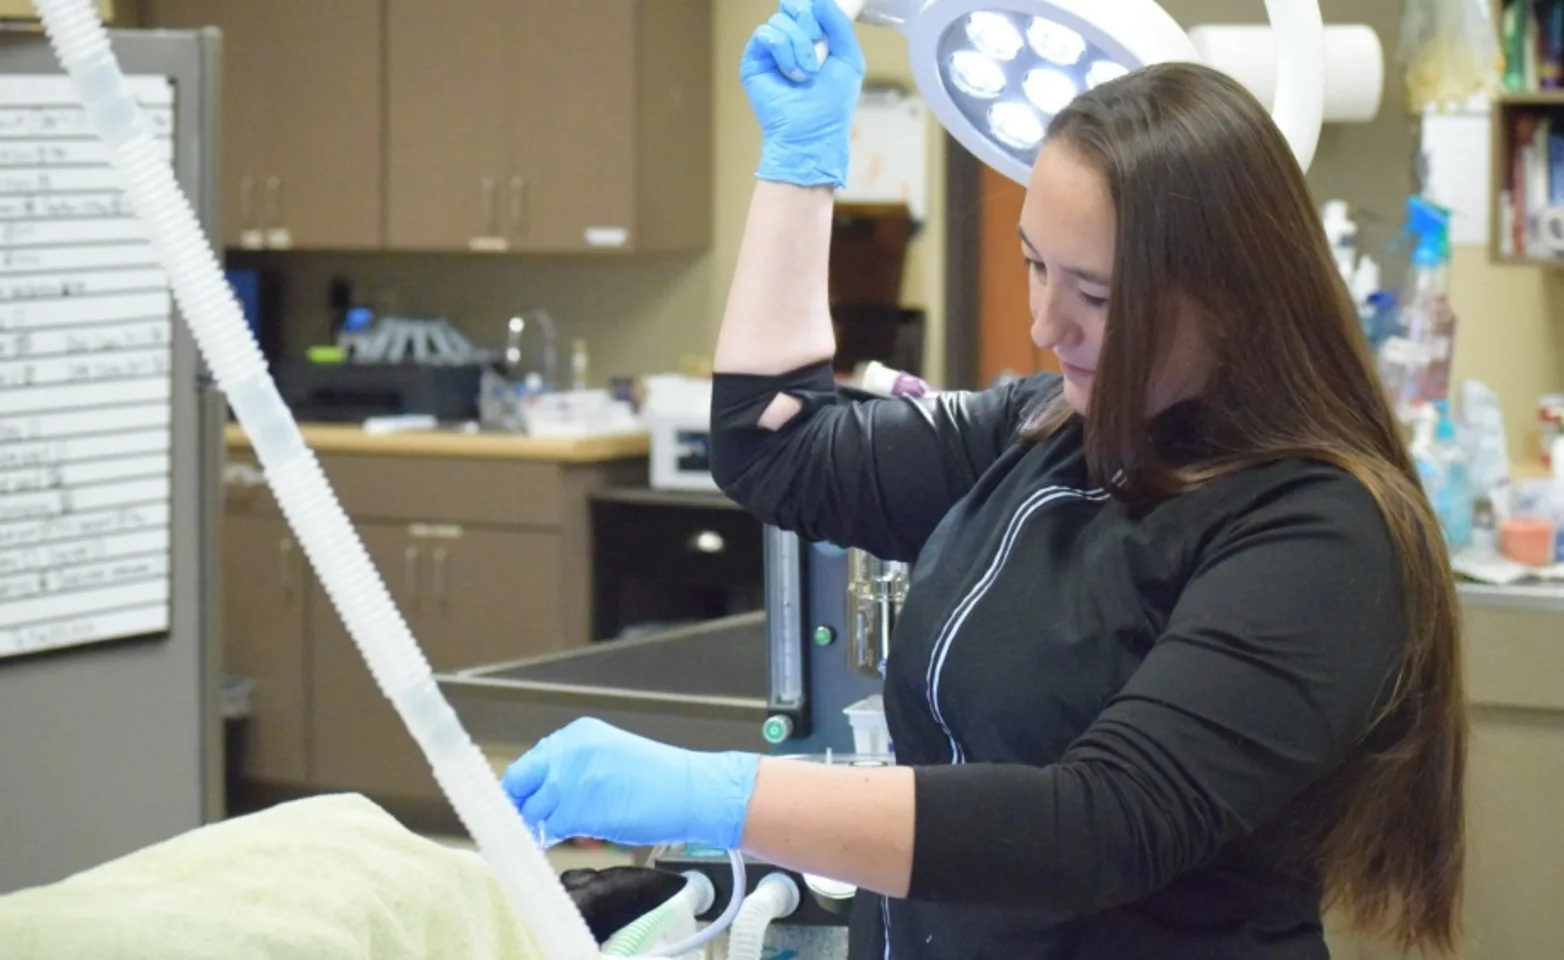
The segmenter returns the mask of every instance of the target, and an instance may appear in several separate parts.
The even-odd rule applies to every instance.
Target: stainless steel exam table
[[[767,715],[768,662],[765,615],[757,612],[656,632],[642,637],[602,642],[578,650],[471,668],[441,675],[437,680],[476,742],[489,747],[523,748],[579,717],[589,715],[645,736],[696,749],[766,751],[762,728]]]

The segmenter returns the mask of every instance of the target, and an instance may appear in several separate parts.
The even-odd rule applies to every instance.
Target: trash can
[[[225,809],[231,814],[239,791],[244,765],[244,755],[254,687],[253,679],[240,676],[226,676],[223,681],[221,695],[221,714],[224,725],[224,757]]]

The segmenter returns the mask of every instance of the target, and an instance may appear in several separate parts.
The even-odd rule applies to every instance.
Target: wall
[[[1458,247],[1453,250],[1450,297],[1459,322],[1452,374],[1455,379],[1479,379],[1498,391],[1504,411],[1511,460],[1535,461],[1540,454],[1535,426],[1537,402],[1542,394],[1564,391],[1564,289],[1559,270],[1491,264],[1487,247]]]
[[[952,231],[959,235],[951,252],[960,251],[959,275],[971,274],[978,285],[971,291],[956,290],[946,328],[951,345],[946,354],[955,361],[949,377],[955,385],[988,383],[1003,372],[1019,373],[1053,368],[1053,358],[1034,349],[1028,330],[1024,266],[1015,254],[1014,224],[1024,201],[1024,190],[986,169],[972,173],[962,168],[955,179],[974,182],[952,198]],[[1418,126],[1407,114],[1405,92],[1389,65],[1380,110],[1370,123],[1325,125],[1307,177],[1314,198],[1347,200],[1361,224],[1361,245],[1383,264],[1385,282],[1399,283],[1407,254],[1388,249],[1400,230],[1404,198],[1413,191]],[[1207,24],[1265,23],[1265,6],[1256,0],[1161,0],[1164,7],[1185,30]],[[1362,23],[1373,29],[1392,58],[1403,6],[1402,0],[1377,0],[1372,4],[1322,0],[1322,14],[1326,23]],[[982,227],[962,219],[972,209]],[[976,161],[959,161],[963,168]]]
[[[751,32],[777,10],[776,0],[715,0],[715,54],[717,152],[716,157],[716,232],[712,263],[714,272],[713,335],[726,297],[726,287],[738,248],[760,148],[760,137],[743,90],[736,78],[739,57]],[[942,370],[944,363],[944,275],[945,209],[943,191],[945,137],[931,115],[928,142],[929,183],[931,188],[929,225],[911,243],[903,286],[903,304],[926,309],[925,371]],[[859,26],[857,33],[868,63],[868,82],[898,83],[914,90],[905,40],[897,31]]]
[[[1360,246],[1383,263],[1386,282],[1398,282],[1401,274],[1400,258],[1386,255],[1387,244],[1402,230],[1404,200],[1415,188],[1417,121],[1408,115],[1406,96],[1395,60],[1404,0],[1319,0],[1325,23],[1366,24],[1376,29],[1387,60],[1383,101],[1377,117],[1368,124],[1329,124],[1323,127],[1308,179],[1316,200],[1341,199],[1348,201],[1360,223]],[[1256,0],[1159,0],[1185,29],[1204,24],[1251,24],[1267,22],[1264,4]]]
[[[1453,376],[1483,380],[1501,393],[1512,457],[1535,458],[1535,408],[1539,395],[1564,389],[1564,329],[1559,319],[1563,302],[1558,272],[1529,267],[1496,266],[1490,262],[1486,248],[1454,248],[1450,298],[1460,321]],[[1317,198],[1341,197],[1361,212],[1361,248],[1381,262],[1387,284],[1400,282],[1410,252],[1396,243],[1404,221],[1401,202],[1417,185],[1413,151],[1421,125],[1410,117],[1395,52],[1404,2],[1321,0],[1325,22],[1364,22],[1376,27],[1387,53],[1385,101],[1378,118],[1370,125],[1326,125],[1309,178]],[[1185,27],[1204,22],[1260,22],[1264,6],[1253,0],[1162,0]]]
[[[1559,319],[1563,302],[1558,272],[1536,268],[1492,265],[1486,249],[1458,247],[1453,251],[1450,298],[1460,321],[1453,377],[1481,379],[1501,393],[1512,457],[1535,458],[1535,407],[1540,394],[1564,390],[1564,328]],[[1368,23],[1378,31],[1387,56],[1385,98],[1378,118],[1369,125],[1327,125],[1308,178],[1318,200],[1337,197],[1348,200],[1361,224],[1360,247],[1383,264],[1385,283],[1400,283],[1410,251],[1396,243],[1404,221],[1402,202],[1417,186],[1414,148],[1419,141],[1420,122],[1409,116],[1396,51],[1404,2],[1320,0],[1326,23]],[[1252,23],[1264,20],[1264,6],[1256,0],[1161,0],[1185,28],[1201,23]]]
[[[284,278],[283,310],[287,318],[288,351],[327,339],[327,284],[337,273],[353,279],[356,294],[411,316],[446,315],[478,345],[494,347],[502,343],[504,322],[513,314],[532,307],[547,308],[558,324],[562,370],[568,356],[567,340],[576,336],[587,340],[592,357],[591,380],[600,383],[611,375],[673,368],[686,353],[709,353],[713,337],[711,256],[647,257],[534,257],[449,254],[349,254],[299,253],[282,255],[246,255],[245,260],[280,265]],[[537,347],[529,335],[523,350]]]
[[[564,337],[584,336],[593,352],[593,378],[671,368],[687,355],[710,355],[739,242],[759,151],[759,135],[737,75],[737,62],[749,33],[775,9],[774,0],[714,0],[715,238],[708,254],[659,258],[292,254],[284,259],[289,285],[287,306],[297,339],[320,336],[325,327],[327,282],[334,273],[346,273],[369,291],[391,287],[400,292],[398,306],[410,312],[444,312],[481,343],[497,344],[502,322],[515,310],[542,305],[557,315]],[[1491,267],[1478,251],[1457,250],[1451,282],[1464,333],[1457,356],[1457,374],[1485,379],[1503,389],[1514,443],[1520,444],[1538,394],[1562,386],[1564,346],[1555,320],[1556,284],[1535,268]],[[1408,115],[1393,52],[1403,3],[1323,0],[1326,22],[1368,22],[1378,30],[1389,58],[1384,108],[1374,124],[1326,126],[1309,177],[1317,198],[1342,197],[1363,213],[1361,245],[1384,263],[1388,283],[1399,279],[1405,255],[1389,246],[1401,229],[1401,201],[1415,187],[1413,151],[1417,125]],[[935,188],[929,227],[912,243],[902,299],[928,311],[927,371],[943,370],[946,327],[944,276],[946,219],[943,192]],[[1262,21],[1265,7],[1256,0],[1166,0],[1165,5],[1182,25]],[[904,42],[892,31],[859,27],[874,80],[911,83]],[[943,183],[945,137],[931,127],[929,142],[930,183]]]
[[[737,251],[759,151],[759,137],[742,88],[735,79],[738,57],[750,32],[777,8],[774,0],[715,0],[714,37],[716,169],[715,235],[713,251],[696,265],[711,286],[708,326],[699,330],[657,305],[629,314],[618,327],[626,342],[614,351],[651,357],[675,345],[683,352],[707,352],[726,298],[726,286]],[[1370,214],[1361,231],[1366,249],[1382,250],[1400,230],[1400,202],[1413,188],[1415,123],[1407,118],[1404,95],[1394,72],[1388,74],[1385,105],[1374,124],[1326,127],[1309,178],[1318,197],[1339,197]],[[931,205],[931,224],[912,244],[904,286],[903,302],[928,311],[925,371],[944,370],[946,213],[942,189],[946,137],[935,127],[928,138],[930,183],[936,185]],[[1264,22],[1264,5],[1256,0],[1163,0],[1163,5],[1185,28],[1198,24]],[[904,40],[892,31],[860,27],[858,32],[869,64],[870,79],[913,84]],[[1366,4],[1353,0],[1321,0],[1326,22],[1363,22],[1375,26],[1392,56],[1403,4],[1398,0]],[[1393,258],[1384,258],[1390,281],[1400,276]]]
[[[286,281],[284,309],[289,319],[289,349],[299,349],[325,336],[327,283],[335,273],[352,277],[361,295],[395,289],[398,310],[447,315],[480,345],[499,345],[503,322],[517,310],[537,306],[550,310],[559,323],[561,341],[577,336],[586,339],[592,354],[592,379],[672,368],[686,355],[710,356],[736,256],[759,155],[760,135],[738,77],[739,57],[752,30],[776,11],[776,0],[713,0],[715,105],[715,219],[713,249],[699,256],[626,258],[304,253],[250,258],[282,266]],[[912,243],[904,286],[904,304],[926,308],[930,347],[926,362],[932,370],[943,364],[943,138],[930,121],[931,224]],[[912,84],[903,39],[892,31],[860,27],[872,80]]]

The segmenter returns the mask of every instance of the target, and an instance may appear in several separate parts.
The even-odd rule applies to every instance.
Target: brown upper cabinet
[[[712,210],[711,0],[331,0],[144,0],[143,23],[155,27],[217,26],[224,30],[224,237],[229,246],[543,253],[696,251],[709,246]]]
[[[382,43],[385,15],[383,0],[143,0],[142,15],[147,26],[179,29],[212,26],[222,30],[221,164],[223,241],[229,247],[258,248],[375,249],[383,245],[384,178],[383,174]]]

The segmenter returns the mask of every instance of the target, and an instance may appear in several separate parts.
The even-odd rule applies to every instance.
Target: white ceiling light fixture
[[[1203,62],[1189,34],[1154,0],[837,0],[839,7],[859,22],[895,27],[908,37],[910,65],[922,96],[943,126],[970,152],[1005,176],[1025,185],[1050,119],[1077,95],[1141,67],[1169,61]],[[1325,89],[1323,25],[1317,0],[1264,0],[1274,35],[1288,37],[1288,43],[1276,45],[1272,115],[1303,168],[1310,166],[1318,141]]]

